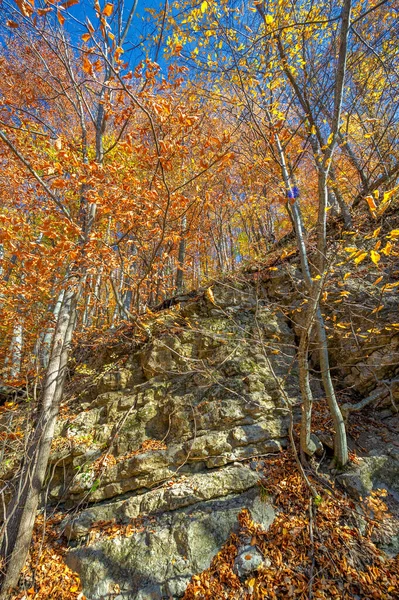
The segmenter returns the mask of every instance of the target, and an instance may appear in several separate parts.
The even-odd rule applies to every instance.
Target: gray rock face
[[[365,499],[377,490],[383,490],[383,499],[388,510],[388,516],[380,525],[376,532],[372,533],[372,539],[384,552],[393,557],[399,553],[399,450],[397,446],[386,447],[387,454],[379,455],[377,450],[375,455],[359,459],[359,464],[342,474],[338,478],[342,484],[355,499]],[[363,517],[359,517],[359,526],[364,527]],[[365,506],[360,501],[359,514]]]
[[[377,456],[370,456],[359,459],[359,464],[346,472],[339,476],[339,479],[353,497],[367,497],[373,489],[386,489],[399,501],[399,450],[396,448],[388,449],[389,454]]]
[[[126,499],[93,506],[80,512],[76,517],[69,520],[66,525],[65,532],[69,539],[76,539],[87,535],[91,527],[98,521],[106,521],[114,519],[118,522],[125,523],[140,516],[147,516],[186,507],[200,502],[243,492],[257,485],[259,479],[258,475],[245,466],[234,466],[223,469],[206,473],[195,474],[189,477],[185,476],[171,486],[163,487],[140,495],[132,496]],[[261,522],[268,521],[268,516],[263,517],[257,508],[257,514]]]
[[[255,457],[280,450],[287,445],[287,404],[296,403],[299,391],[295,366],[294,338],[285,321],[258,299],[250,287],[218,285],[213,288],[215,303],[206,298],[183,305],[178,312],[160,314],[156,321],[159,332],[142,349],[127,357],[123,367],[108,366],[80,396],[85,410],[76,417],[60,423],[57,440],[51,458],[53,475],[49,487],[49,498],[82,508],[62,526],[71,546],[67,562],[81,577],[84,595],[91,600],[157,600],[181,597],[192,575],[205,570],[237,524],[237,515],[244,508],[251,510],[252,518],[266,530],[275,516],[272,506],[258,497],[258,472],[243,463]],[[101,534],[101,522],[111,522],[122,528],[129,524],[129,535],[106,539]],[[240,572],[260,565],[254,548],[251,566],[245,558]]]
[[[235,560],[234,565],[234,570],[238,577],[242,578],[246,577],[255,571],[262,566],[267,567],[271,564],[269,559],[263,557],[259,550],[252,546],[243,546],[240,551]]]
[[[140,494],[181,474],[204,471],[270,452],[279,452],[287,443],[287,400],[295,402],[299,394],[296,371],[292,366],[295,357],[293,335],[283,319],[261,303],[258,307],[252,289],[217,285],[214,289],[216,306],[205,300],[192,302],[183,306],[178,314],[165,314],[162,331],[139,351],[127,357],[123,367],[105,369],[82,395],[85,410],[72,419],[59,423],[57,443],[51,457],[53,473],[49,488],[49,499],[75,505],[83,501],[92,503],[111,499],[132,492]],[[148,446],[149,440],[156,443]]]
[[[143,600],[181,597],[192,575],[208,568],[213,557],[227,539],[231,531],[237,528],[237,515],[244,508],[249,509],[255,521],[261,515],[265,529],[275,516],[269,503],[259,510],[260,501],[255,487],[243,493],[205,502],[200,502],[190,507],[167,512],[157,517],[156,522],[147,523],[144,531],[127,538],[120,538],[98,542],[86,547],[72,549],[67,558],[68,565],[80,575],[85,595],[92,600],[110,600],[115,598],[119,600]],[[259,563],[257,551],[251,547],[252,565],[253,569],[258,568],[263,559]],[[268,520],[264,518],[268,511]]]

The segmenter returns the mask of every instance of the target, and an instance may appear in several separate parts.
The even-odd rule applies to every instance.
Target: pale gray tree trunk
[[[19,320],[14,326],[13,333],[9,348],[4,362],[4,366],[6,371],[11,378],[17,378],[21,371],[22,356],[23,344],[23,325]]]
[[[44,335],[42,343],[40,349],[40,360],[43,367],[47,369],[49,362],[51,346],[54,334],[55,326],[51,324],[47,329]],[[53,312],[54,323],[57,323],[64,296],[65,294],[65,290],[62,290],[58,296],[56,303],[54,307]]]
[[[9,596],[10,590],[16,586],[28,553],[35,519],[46,471],[63,389],[71,340],[75,326],[78,289],[71,283],[64,296],[55,331],[48,368],[44,379],[42,397],[37,420],[31,434],[21,468],[21,473],[17,481],[11,500],[6,509],[5,521],[1,532],[0,547],[6,570],[1,580],[0,600],[6,600]]]
[[[298,358],[299,374],[302,402],[301,435],[301,450],[308,455],[314,454],[316,448],[311,436],[312,432],[311,421],[313,402],[313,397],[310,386],[308,353],[311,330],[315,323],[319,349],[319,359],[323,384],[329,408],[333,419],[335,431],[334,452],[336,461],[341,465],[345,465],[348,458],[345,424],[336,397],[331,377],[327,339],[324,321],[319,305],[324,279],[327,243],[326,242],[326,210],[328,198],[327,177],[323,170],[319,174],[319,205],[317,278],[312,279],[306,246],[302,218],[299,204],[297,200],[293,198],[293,203],[288,205],[295,230],[301,265],[301,269],[308,295],[308,301],[298,349]],[[284,152],[277,134],[276,141],[284,181],[288,191],[293,191]]]
[[[181,236],[179,244],[178,255],[178,267],[176,277],[176,293],[181,293],[183,289],[184,269],[185,258],[186,250],[186,241],[185,236],[187,224],[186,216],[184,216],[182,220],[181,229]]]

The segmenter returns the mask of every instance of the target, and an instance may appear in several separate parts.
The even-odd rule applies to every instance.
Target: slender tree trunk
[[[47,368],[49,363],[50,353],[54,332],[54,327],[52,324],[47,330],[43,338],[40,350],[40,355],[41,363],[44,368]],[[53,311],[54,322],[57,323],[63,300],[64,296],[65,290],[62,290],[59,295]]]
[[[326,260],[326,211],[328,194],[327,183],[327,173],[321,168],[319,174],[319,212],[317,228],[318,252],[316,263],[318,279],[313,280],[308,259],[300,208],[296,199],[288,208],[294,225],[299,252],[302,273],[309,296],[298,352],[299,375],[302,399],[301,442],[301,450],[307,454],[312,455],[316,449],[315,445],[311,439],[311,419],[313,399],[309,381],[309,371],[308,358],[309,338],[313,323],[315,322],[319,347],[319,360],[321,368],[322,380],[329,408],[333,419],[335,431],[334,450],[335,460],[342,466],[346,464],[348,457],[345,424],[336,397],[333,384],[331,378],[327,339],[324,322],[319,303],[324,279]],[[283,150],[277,135],[276,140],[284,181],[288,191],[292,190],[291,182]]]
[[[11,378],[16,378],[20,374],[21,368],[22,357],[23,341],[23,326],[21,322],[18,322],[14,325],[13,334],[8,352],[4,364],[5,369],[8,371]]]
[[[177,270],[176,279],[176,293],[181,293],[183,289],[184,270],[184,266],[186,249],[186,245],[185,232],[187,224],[186,216],[184,216],[182,220],[182,225],[181,229],[182,229],[178,252],[178,261],[179,265]]]
[[[317,308],[316,319],[317,334],[319,346],[319,357],[323,386],[325,391],[330,412],[333,420],[335,433],[334,438],[334,456],[338,466],[344,466],[348,461],[348,454],[346,430],[343,416],[341,410],[337,401],[333,383],[331,377],[327,339],[324,322],[320,308]]]
[[[76,307],[78,296],[77,286],[71,283],[66,291],[59,315],[54,337],[49,363],[44,380],[44,384],[37,422],[33,430],[27,446],[26,455],[23,459],[22,470],[11,500],[6,510],[6,516],[1,535],[1,551],[0,555],[5,564],[5,572],[1,576],[0,600],[6,600],[9,596],[10,590],[16,586],[28,553],[41,492],[46,472],[53,436],[64,384],[71,340],[76,320]]]

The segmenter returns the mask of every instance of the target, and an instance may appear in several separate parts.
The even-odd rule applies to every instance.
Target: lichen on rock
[[[57,443],[52,456],[53,476],[49,484],[49,498],[75,508],[73,515],[64,522],[63,530],[71,545],[67,563],[80,574],[85,595],[92,600],[107,598],[142,599],[182,596],[191,576],[208,567],[212,559],[237,525],[237,516],[244,507],[266,528],[274,518],[273,507],[259,498],[257,473],[245,461],[259,455],[278,452],[287,445],[288,409],[299,395],[295,364],[294,338],[282,315],[277,314],[250,285],[214,285],[213,303],[205,298],[189,302],[160,320],[168,327],[157,332],[150,341],[127,357],[121,369],[108,370],[84,396],[85,412],[60,424]],[[130,533],[103,540],[98,534],[102,523],[112,523]],[[81,442],[86,438],[92,440],[86,446]]]

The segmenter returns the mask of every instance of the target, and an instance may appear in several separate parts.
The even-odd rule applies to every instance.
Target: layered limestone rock
[[[249,509],[253,519],[267,529],[274,517],[274,511],[270,504],[260,498],[256,485],[257,476],[245,466],[219,470],[211,476],[193,476],[192,481],[178,484],[166,494],[160,491],[157,504],[152,492],[141,495],[140,505],[138,497],[117,504],[93,508],[75,521],[71,532],[76,536],[85,533],[92,517],[116,515],[118,521],[127,522],[130,514],[137,514],[137,509],[152,507],[156,511],[153,518],[141,520],[139,531],[134,531],[129,535],[107,540],[103,539],[71,550],[67,558],[68,565],[79,573],[85,595],[92,600],[100,599],[129,600],[160,600],[164,598],[177,598],[183,595],[191,576],[209,567],[212,559],[232,532],[237,529],[237,516],[243,508]],[[200,501],[205,497],[214,498],[207,501]],[[244,487],[249,489],[237,495]]]
[[[68,563],[80,574],[85,595],[92,600],[109,599],[139,600],[181,597],[191,576],[209,566],[211,560],[237,524],[237,514],[245,507],[266,528],[274,517],[271,505],[260,498],[257,471],[247,465],[250,458],[279,451],[287,445],[288,412],[299,396],[295,359],[294,336],[284,320],[250,285],[215,284],[213,294],[192,300],[173,310],[160,312],[154,319],[152,340],[114,364],[104,365],[102,373],[89,377],[79,394],[79,414],[60,421],[52,455],[47,497],[52,502],[61,502],[72,510],[71,517],[64,522],[63,529],[71,544]],[[119,535],[112,540],[94,535],[105,523],[130,529],[129,536]]]
[[[378,270],[355,265],[345,266],[335,271],[333,282],[327,282],[326,302],[321,304],[327,328],[330,362],[337,387],[350,389],[360,397],[366,396],[378,388],[387,406],[399,403],[399,330],[397,320],[398,306],[397,283],[388,283],[380,289],[374,284],[381,274]],[[281,306],[285,305],[294,330],[299,339],[305,314],[301,303],[306,295],[296,259],[292,263],[287,262],[265,278],[264,287],[271,301]],[[318,358],[316,350],[312,356],[313,363],[318,368]],[[313,337],[314,347],[318,344]]]
[[[76,416],[59,423],[59,430],[51,460],[53,466],[48,491],[50,499],[76,504],[82,501],[95,502],[110,499],[129,492],[140,493],[179,474],[201,472],[269,452],[277,452],[287,445],[288,406],[299,396],[294,361],[295,353],[293,335],[283,319],[275,314],[249,290],[227,289],[220,285],[215,288],[215,304],[205,300],[191,302],[176,312],[160,315],[163,332],[131,356],[126,357],[123,367],[108,370],[95,384],[81,394],[80,404],[85,409]]]

